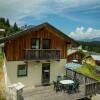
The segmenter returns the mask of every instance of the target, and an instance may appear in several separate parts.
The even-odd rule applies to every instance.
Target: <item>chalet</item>
[[[67,62],[69,63],[74,61],[72,60],[77,60],[77,63],[82,63],[83,59],[85,55],[83,50],[81,49],[75,48],[71,48],[73,49],[69,49],[67,55]]]
[[[9,86],[9,85],[14,83],[21,82],[27,87],[43,85],[46,85],[52,83],[53,80],[56,80],[57,76],[60,75],[65,74],[66,72],[64,68],[65,63],[66,65],[67,51],[69,46],[76,47],[79,45],[78,43],[60,31],[51,25],[47,23],[44,23],[37,26],[34,26],[30,28],[24,30],[20,32],[14,34],[10,36],[0,39],[0,43],[5,43],[4,46],[4,68],[6,85]]]
[[[86,56],[84,59],[86,61],[84,62],[93,66],[96,66],[96,63],[94,59],[91,55]]]

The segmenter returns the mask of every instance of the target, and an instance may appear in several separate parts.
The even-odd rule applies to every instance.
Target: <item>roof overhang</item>
[[[65,39],[70,41],[72,43],[78,46],[81,45],[79,43],[65,34],[53,26],[48,23],[45,23],[35,26],[32,27],[24,30],[22,31],[20,31],[12,35],[5,37],[4,37],[0,39],[0,43],[3,43],[8,41],[19,37],[25,34],[29,31],[36,31],[42,28],[47,27],[51,29],[60,36]]]

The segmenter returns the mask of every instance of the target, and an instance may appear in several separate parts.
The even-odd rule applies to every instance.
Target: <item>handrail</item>
[[[23,49],[26,50],[36,50],[34,51],[39,50],[39,51],[44,50],[49,50],[47,51],[51,50],[55,50],[59,51],[57,50],[61,51],[61,49]]]
[[[53,59],[58,60],[60,59],[60,50],[56,49],[25,49],[24,52],[25,56],[24,54],[24,59],[27,60],[49,60]]]

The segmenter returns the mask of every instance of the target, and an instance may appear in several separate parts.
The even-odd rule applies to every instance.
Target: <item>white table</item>
[[[72,80],[61,80],[60,83],[65,85],[68,84],[73,84],[75,82]]]

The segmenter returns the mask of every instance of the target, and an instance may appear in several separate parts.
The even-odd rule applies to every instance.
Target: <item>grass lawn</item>
[[[92,66],[85,64],[83,64],[82,67],[80,67],[74,70],[88,76],[97,80],[100,80],[100,76],[96,76],[95,71]]]

